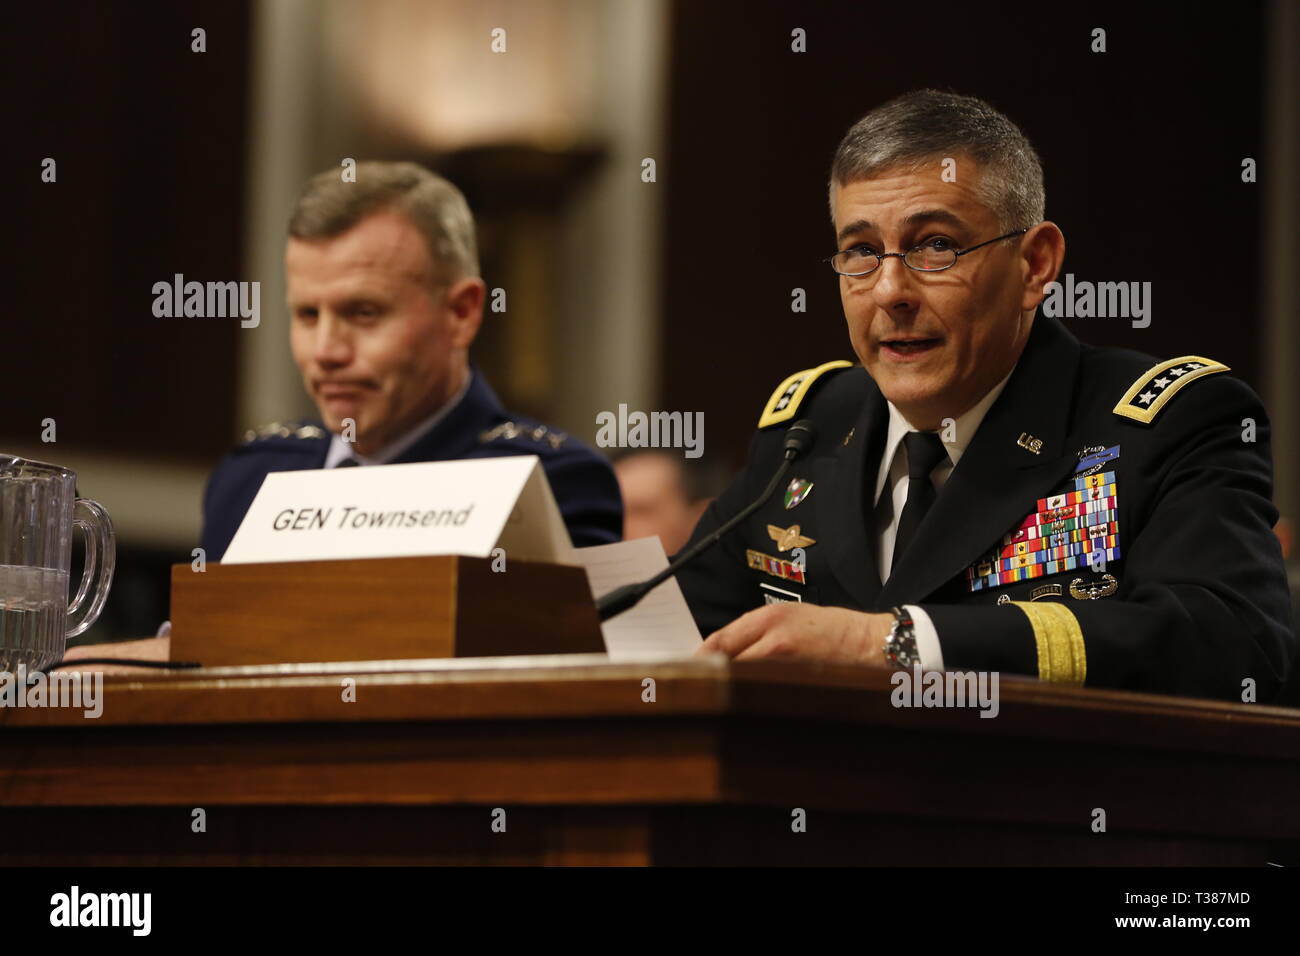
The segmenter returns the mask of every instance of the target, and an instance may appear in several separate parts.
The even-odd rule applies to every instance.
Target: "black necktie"
[[[936,432],[908,432],[904,438],[908,460],[908,491],[906,501],[897,530],[891,568],[891,576],[898,566],[901,558],[937,495],[930,476],[935,467],[948,458],[944,443]]]
[[[355,457],[346,457],[335,465],[334,468],[355,467],[360,466],[360,462]]]

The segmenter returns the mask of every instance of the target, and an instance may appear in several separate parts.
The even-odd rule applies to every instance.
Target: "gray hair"
[[[355,182],[343,182],[339,169],[327,170],[312,177],[301,191],[290,217],[288,234],[299,239],[331,238],[349,230],[368,215],[387,209],[397,209],[407,216],[424,237],[435,265],[450,269],[452,278],[479,276],[474,221],[463,194],[451,182],[412,162],[363,161],[357,164]]]
[[[906,93],[874,109],[852,126],[839,144],[831,166],[830,199],[833,219],[835,188],[869,178],[889,168],[901,166],[914,171],[933,161],[962,154],[978,162],[981,172],[975,194],[996,215],[1001,231],[1032,227],[1044,219],[1045,199],[1042,169],[1038,154],[1020,129],[1002,113],[978,98],[930,89]]]

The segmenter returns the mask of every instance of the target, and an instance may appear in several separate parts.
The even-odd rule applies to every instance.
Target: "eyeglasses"
[[[894,257],[901,258],[906,266],[916,271],[935,272],[947,269],[956,264],[958,258],[990,244],[1027,233],[1029,226],[964,249],[956,249],[947,238],[939,237],[928,240],[904,253],[875,253],[863,244],[838,252],[824,260],[829,263],[834,271],[841,276],[859,277],[867,275],[878,269],[885,258]]]

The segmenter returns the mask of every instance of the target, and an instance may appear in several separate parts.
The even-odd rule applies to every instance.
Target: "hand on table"
[[[79,660],[109,658],[126,658],[163,661],[170,660],[170,635],[123,642],[83,645],[67,648],[63,661],[72,662]],[[125,665],[90,665],[88,669],[108,674],[131,673],[140,673],[144,669]],[[65,665],[61,670],[69,671],[81,669]]]
[[[886,613],[872,613],[797,603],[783,603],[770,605],[750,611],[709,636],[695,654],[724,653],[737,660],[765,658],[806,659],[863,665],[883,669],[891,669],[884,658],[883,643],[893,622],[893,615]]]

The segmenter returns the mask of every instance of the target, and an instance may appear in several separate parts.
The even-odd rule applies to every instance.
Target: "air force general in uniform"
[[[1057,319],[1034,314],[1063,257],[1064,237],[1042,214],[1041,169],[1030,145],[1010,121],[979,100],[926,90],[889,102],[856,124],[839,148],[832,172],[832,206],[840,252],[832,258],[858,364],[840,360],[797,372],[778,385],[762,412],[743,472],[700,520],[696,541],[758,497],[782,460],[785,430],[797,420],[812,421],[817,440],[773,498],[678,577],[706,641],[703,649],[742,657],[785,656],[856,662],[878,667],[1001,671],[1069,684],[1268,702],[1278,694],[1295,653],[1290,603],[1275,525],[1268,418],[1256,394],[1213,357],[1187,354],[1163,361],[1134,351],[1082,345]],[[946,157],[957,157],[955,182],[937,173]]]
[[[580,547],[620,540],[622,516],[620,500],[606,459],[578,441],[535,420],[506,411],[480,371],[473,370],[461,394],[393,446],[364,461],[339,437],[317,423],[271,424],[246,437],[246,441],[223,459],[211,476],[204,499],[204,528],[202,545],[210,559],[220,560],[266,475],[271,472],[340,467],[356,464],[404,463],[520,455],[538,455],[573,543]]]
[[[338,170],[324,172],[307,183],[291,216],[285,260],[292,351],[305,387],[320,412],[320,423],[266,426],[218,463],[205,490],[202,545],[209,560],[220,561],[268,472],[513,455],[538,455],[574,545],[581,546],[618,541],[622,524],[622,503],[611,465],[595,451],[562,432],[504,409],[481,372],[471,367],[467,353],[481,323],[485,284],[479,277],[474,224],[464,198],[451,183],[412,163],[363,162],[357,165],[355,181],[343,181]]]

